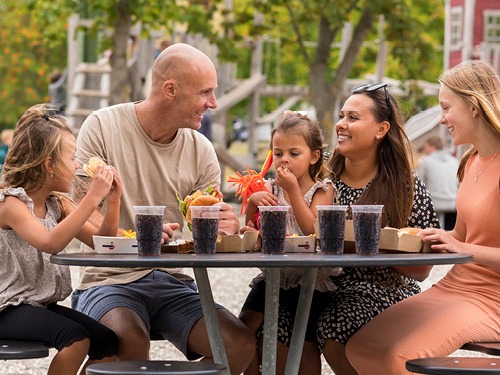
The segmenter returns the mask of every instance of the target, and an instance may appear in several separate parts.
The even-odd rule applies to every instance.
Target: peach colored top
[[[373,375],[377,374],[392,375],[411,374],[404,369],[406,361],[413,358],[438,357],[449,355],[466,343],[474,341],[481,342],[500,341],[500,268],[472,262],[467,264],[455,265],[442,280],[429,289],[392,306],[371,321],[353,336],[347,344],[346,353],[350,362],[360,375]],[[482,158],[475,154],[467,163],[466,172],[457,196],[457,224],[467,229],[464,242],[491,247],[500,258],[500,156],[493,159],[492,155]]]
[[[495,247],[500,258],[500,251],[500,155],[491,162],[491,156],[483,158],[474,155],[466,166],[466,172],[457,197],[457,225],[466,225],[466,243]],[[455,265],[439,284],[440,286],[454,288],[452,287],[462,288],[466,285],[470,288],[476,289],[477,292],[483,291],[480,295],[500,306],[500,294],[498,290],[500,286],[500,268],[491,267],[474,263]],[[480,174],[476,183],[475,179],[477,173]]]

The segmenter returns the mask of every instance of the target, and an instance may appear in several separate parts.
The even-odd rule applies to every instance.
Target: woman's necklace
[[[500,147],[495,153],[481,172],[480,173],[477,166],[476,169],[475,182],[477,182],[479,177],[482,175],[494,160],[500,151]]]

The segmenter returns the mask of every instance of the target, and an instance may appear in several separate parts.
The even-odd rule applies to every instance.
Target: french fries
[[[136,232],[131,230],[130,228],[127,232],[127,230],[121,229],[121,231],[124,236],[124,237],[129,238],[136,238]]]

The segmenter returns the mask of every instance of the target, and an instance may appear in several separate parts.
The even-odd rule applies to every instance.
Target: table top
[[[256,267],[272,268],[287,267],[329,267],[340,266],[344,267],[375,266],[433,265],[454,264],[471,262],[474,258],[470,255],[447,253],[384,253],[368,256],[362,256],[351,253],[339,255],[327,255],[319,253],[301,253],[265,254],[258,252],[251,253],[223,253],[199,255],[188,253],[179,254],[163,253],[158,256],[140,256],[136,254],[115,254],[79,253],[59,254],[51,256],[51,263],[63,265],[109,267],[141,267],[145,268],[156,267],[174,268],[179,267],[189,267],[196,268],[203,267],[220,268],[243,267],[249,268]]]

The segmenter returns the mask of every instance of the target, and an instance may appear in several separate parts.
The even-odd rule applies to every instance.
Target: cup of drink
[[[161,244],[163,229],[163,221],[165,206],[133,206],[135,216],[136,234],[138,246],[138,254],[145,256],[155,256],[160,255],[161,249]]]
[[[262,247],[261,252],[266,253],[283,253],[285,246],[287,217],[290,206],[259,206],[260,222],[260,233],[262,240]]]
[[[348,206],[338,205],[318,205],[316,207],[318,211],[318,220],[320,239],[320,249],[322,254],[343,254],[344,248],[345,231],[346,211]]]
[[[351,205],[354,231],[354,235],[356,254],[361,255],[376,255],[378,252],[381,228],[381,221],[383,205]]]
[[[192,231],[194,244],[194,250],[195,254],[216,254],[216,245],[218,234],[218,225],[220,213],[220,206],[190,206]]]

